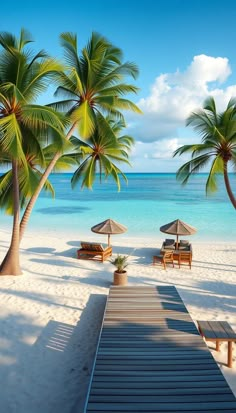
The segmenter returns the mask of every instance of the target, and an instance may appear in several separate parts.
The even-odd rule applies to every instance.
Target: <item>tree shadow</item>
[[[106,296],[92,293],[83,311],[77,324],[73,325],[53,320],[49,321],[45,327],[35,324],[33,317],[28,317],[17,315],[0,318],[1,341],[0,352],[0,384],[2,389],[1,396],[1,412],[14,413],[32,412],[37,413],[49,413],[53,412],[62,413],[69,413],[77,400],[74,399],[74,395],[84,402],[92,367],[93,360],[105,306]],[[39,337],[34,341],[35,336]]]
[[[214,267],[206,267],[211,269],[213,268],[221,266],[222,267],[228,267],[232,268],[233,271],[233,268],[235,272],[235,269],[236,265],[223,263],[219,263],[206,261],[195,260],[195,263],[203,264],[207,264],[214,265]]]
[[[55,248],[45,247],[32,247],[25,249],[25,251],[34,253],[51,254],[55,253]]]
[[[41,264],[41,263],[55,266],[69,267],[73,267],[73,268],[77,266],[76,263],[70,262],[64,260],[60,260],[52,258],[48,259],[48,256],[47,258],[47,262],[43,259],[33,258],[29,260],[32,262],[33,262]]]
[[[29,301],[38,302],[46,305],[58,307],[64,307],[65,309],[76,310],[81,310],[81,308],[74,306],[69,305],[64,303],[65,302],[60,302],[60,299],[64,300],[65,297],[56,297],[56,300],[50,295],[47,296],[44,292],[44,294],[37,292],[38,293],[25,291],[20,291],[14,290],[16,291],[8,290],[0,288],[0,292],[3,290],[5,295],[9,295],[10,298],[13,294],[15,297],[19,297]]]
[[[209,281],[202,281],[198,282],[198,286],[190,290],[183,287],[185,286],[179,286],[179,290],[183,292],[186,302],[191,303],[191,306],[198,308],[200,304],[207,312],[212,312],[212,310],[220,312],[222,314],[221,319],[224,320],[227,316],[228,312],[232,313],[236,313],[236,303],[235,299],[236,293],[236,285],[229,283],[225,282]]]
[[[35,253],[42,254],[49,254],[46,260],[50,260],[50,264],[57,266],[66,266],[70,267],[79,265],[79,260],[77,260],[77,250],[80,246],[80,241],[68,241],[67,244],[77,248],[70,248],[63,251],[57,252],[54,248],[46,247],[34,247],[26,249],[25,251]],[[128,255],[132,259],[134,263],[145,264],[151,264],[153,255],[154,255],[160,252],[160,249],[156,248],[151,248],[147,247],[141,248],[136,248],[124,246],[112,246],[113,255],[119,254]],[[76,259],[75,263],[70,262],[63,260],[59,260],[53,259],[53,256],[57,257],[74,258]],[[46,258],[42,257],[42,259],[38,258],[32,258],[31,261],[38,263],[44,263]],[[90,259],[90,261],[98,261],[96,260]]]
[[[110,280],[108,279],[104,279],[98,278],[100,279],[94,277],[84,278],[80,279],[80,283],[88,285],[96,286],[108,288],[112,285],[113,285],[111,274],[110,275]]]

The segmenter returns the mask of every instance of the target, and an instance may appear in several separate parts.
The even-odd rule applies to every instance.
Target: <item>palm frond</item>
[[[20,128],[15,116],[15,114],[11,114],[5,118],[1,118],[0,121],[1,148],[1,151],[5,152],[13,159],[19,159],[24,165],[26,162],[24,153],[22,149],[22,137]]]
[[[17,41],[15,36],[8,32],[1,32],[0,35],[0,45],[7,51],[11,53],[12,53],[13,49],[16,49],[17,47]]]
[[[90,157],[84,161],[74,173],[72,178],[71,180],[72,188],[74,188],[76,184],[80,181],[82,181],[81,186],[81,188],[86,187],[89,189],[92,189],[93,183],[95,178],[96,166],[95,159],[92,157]]]
[[[55,97],[60,96],[67,98],[78,98],[78,92],[82,93],[83,89],[83,84],[81,87],[81,82],[79,81],[75,75],[75,71],[73,67],[68,75],[65,73],[58,73],[57,80],[58,78],[59,85],[56,90],[54,94]]]
[[[34,42],[33,41],[33,39],[29,31],[28,31],[24,28],[22,28],[20,34],[19,42],[18,43],[18,48],[20,52],[28,43]]]
[[[178,180],[184,185],[187,183],[191,175],[197,173],[201,170],[206,166],[210,159],[209,155],[208,154],[204,154],[204,155],[199,156],[187,162],[179,168],[176,175]]]
[[[116,85],[113,85],[110,87],[105,88],[96,90],[96,93],[99,93],[99,97],[110,96],[119,96],[131,93],[137,93],[139,89],[136,86],[128,84],[122,84],[120,83]]]
[[[31,67],[27,77],[27,82],[24,83],[25,86],[23,92],[24,96],[26,96],[28,100],[36,99],[38,96],[48,88],[49,82],[56,82],[57,78],[59,72],[63,71],[63,65],[55,59],[49,58],[45,59]]]
[[[94,113],[89,105],[87,101],[84,101],[79,107],[74,110],[71,116],[72,122],[77,122],[78,126],[79,134],[84,138],[88,138],[93,132],[95,128],[95,118]]]
[[[217,179],[220,173],[221,174],[222,174],[224,167],[222,159],[220,157],[216,157],[213,161],[211,167],[206,184],[206,192],[207,196],[208,194],[216,192],[218,190]]]
[[[175,155],[181,155],[189,152],[195,154],[195,153],[199,153],[204,152],[209,149],[209,145],[199,144],[193,144],[189,145],[183,145],[173,152],[173,157],[177,156]]]
[[[69,66],[75,68],[76,70],[79,74],[79,76],[81,71],[80,68],[80,64],[77,52],[77,36],[74,34],[69,32],[65,32],[60,35],[61,44],[64,49],[65,57],[65,59]]]
[[[136,113],[141,114],[143,113],[140,108],[131,101],[130,101],[126,99],[120,98],[116,98],[115,103],[116,108],[124,110],[130,110]]]
[[[26,105],[23,107],[22,116],[23,122],[25,125],[30,126],[34,129],[36,129],[39,127],[44,127],[49,126],[63,133],[65,127],[69,125],[69,119],[62,114],[47,106],[35,105]]]

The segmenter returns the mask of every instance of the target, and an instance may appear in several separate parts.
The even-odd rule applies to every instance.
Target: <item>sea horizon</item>
[[[55,200],[51,198],[46,192],[42,192],[35,206],[28,225],[29,230],[45,231],[49,233],[66,232],[76,233],[78,237],[91,236],[91,227],[109,217],[127,226],[128,230],[122,237],[152,237],[162,238],[166,236],[159,231],[160,226],[178,218],[195,227],[197,231],[195,235],[191,236],[191,240],[206,242],[212,241],[227,242],[235,241],[236,228],[235,211],[228,198],[222,177],[219,178],[219,191],[212,196],[206,197],[205,192],[205,186],[207,173],[203,172],[192,177],[187,185],[183,186],[176,180],[176,172],[133,172],[125,173],[128,179],[128,185],[121,177],[121,189],[118,193],[115,183],[109,179],[101,184],[96,181],[92,190],[85,189],[81,190],[79,185],[72,190],[70,184],[70,179],[73,174],[72,172],[52,173],[49,180],[53,184],[56,194]],[[12,219],[1,211],[0,216],[1,228],[6,229],[11,229]],[[232,187],[236,187],[236,179],[235,174],[231,175]],[[99,242],[105,240],[100,235],[95,239]]]

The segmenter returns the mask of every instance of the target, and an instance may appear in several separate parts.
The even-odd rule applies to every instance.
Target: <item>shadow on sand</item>
[[[98,337],[102,321],[106,299],[106,295],[91,294],[86,306],[81,315],[77,325],[71,325],[54,320],[50,320],[44,328],[36,324],[33,318],[16,315],[0,318],[1,337],[0,358],[0,385],[4,390],[1,394],[1,412],[16,413],[32,412],[37,413],[49,413],[53,412],[62,413],[69,413],[75,404],[80,406],[84,404]],[[38,337],[34,343],[30,343],[29,337]],[[67,396],[77,394],[77,401]],[[18,399],[15,395],[20,395]]]

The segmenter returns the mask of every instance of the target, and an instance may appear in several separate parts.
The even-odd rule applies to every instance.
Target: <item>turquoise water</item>
[[[184,188],[176,180],[175,174],[162,174],[154,173],[140,174],[136,173],[128,174],[128,186],[124,182],[119,193],[113,182],[109,181],[102,184],[96,183],[92,191],[85,189],[81,191],[79,186],[72,191],[70,184],[71,174],[53,174],[50,179],[56,191],[56,199],[52,199],[48,194],[42,193],[36,204],[28,228],[35,229],[53,231],[61,230],[74,232],[78,235],[87,233],[91,236],[90,227],[108,218],[112,218],[128,227],[127,236],[143,237],[163,237],[159,230],[160,226],[178,218],[197,228],[197,232],[191,239],[202,241],[216,240],[221,241],[236,241],[236,212],[228,199],[224,186],[223,180],[219,180],[219,191],[211,197],[206,197],[205,192],[206,174],[200,174],[192,179]],[[0,216],[2,227],[8,227],[11,222],[1,211]],[[236,186],[236,177],[231,175],[230,179],[234,193]]]

